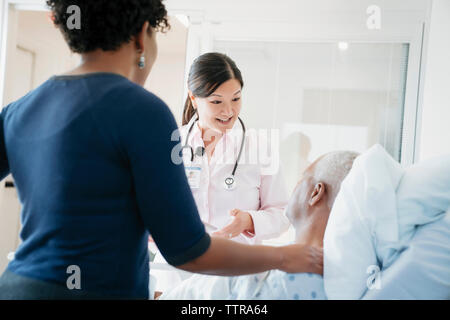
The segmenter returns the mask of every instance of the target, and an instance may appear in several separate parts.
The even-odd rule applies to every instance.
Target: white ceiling
[[[283,22],[323,20],[326,16],[327,20],[339,19],[340,16],[351,16],[356,21],[361,14],[364,15],[368,7],[372,5],[376,5],[380,7],[383,13],[388,19],[390,14],[401,12],[406,15],[415,15],[419,18],[426,15],[431,0],[318,0],[225,0],[165,0],[165,4],[170,11],[180,11],[197,13],[204,16],[206,20],[218,22],[243,20],[248,21]]]

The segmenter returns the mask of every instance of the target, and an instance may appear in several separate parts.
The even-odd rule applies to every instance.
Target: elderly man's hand
[[[242,233],[246,236],[250,238],[254,236],[254,226],[252,217],[249,213],[238,209],[230,210],[230,214],[233,218],[233,221],[229,224],[220,230],[213,233],[214,234],[211,235],[230,239],[235,237]]]
[[[303,244],[296,244],[292,245],[280,247],[281,253],[282,251],[283,261],[281,270],[290,273],[301,273],[299,272],[314,273],[323,275],[323,250],[324,249]]]

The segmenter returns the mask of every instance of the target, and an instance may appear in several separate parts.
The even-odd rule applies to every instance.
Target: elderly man
[[[193,276],[171,291],[163,295],[164,299],[344,299],[450,299],[450,176],[450,155],[434,158],[404,169],[379,145],[375,145],[359,157],[357,153],[342,151],[329,153],[319,158],[306,169],[289,202],[286,213],[295,229],[295,242],[324,248],[324,279],[319,275],[302,273],[296,274],[274,271],[261,274],[229,278],[217,277]],[[366,265],[373,257],[381,271],[379,277],[381,285],[369,285],[367,281],[372,276],[366,274]]]
[[[305,273],[293,274],[277,271],[271,271],[261,274],[227,278],[195,275],[186,280],[181,284],[170,291],[163,294],[160,299],[190,299],[194,300],[213,299],[326,299],[322,277],[316,274]],[[324,234],[329,214],[341,183],[350,170],[353,162],[358,154],[352,152],[340,151],[329,153],[319,158],[306,169],[291,198],[287,210],[287,215],[296,231],[295,242],[300,243],[305,243],[322,248]]]

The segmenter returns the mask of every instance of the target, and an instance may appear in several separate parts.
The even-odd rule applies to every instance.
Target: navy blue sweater
[[[66,269],[73,264],[81,270],[81,290],[133,298],[148,298],[149,261],[147,248],[149,232],[167,261],[174,265],[179,265],[198,257],[208,249],[211,241],[202,224],[185,175],[182,163],[176,165],[171,158],[172,151],[178,142],[170,139],[177,126],[172,114],[160,99],[122,76],[109,73],[96,73],[82,76],[61,76],[53,77],[24,97],[3,109],[0,119],[0,180],[12,172],[22,206],[21,218],[22,224],[21,236],[22,242],[7,270],[20,275],[64,285],[70,275]]]

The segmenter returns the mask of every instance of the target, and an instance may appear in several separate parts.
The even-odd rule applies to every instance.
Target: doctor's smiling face
[[[242,87],[240,83],[237,79],[231,79],[221,84],[210,96],[204,98],[196,97],[190,92],[188,92],[194,108],[197,112],[199,119],[199,125],[202,130],[213,130],[219,133],[224,133],[228,130],[232,129],[240,113],[242,104],[241,96],[242,94]]]
[[[193,63],[190,69],[188,80],[188,88],[189,94],[187,98],[183,112],[183,125],[188,124],[192,120],[199,119],[198,124],[202,131],[202,136],[205,142],[215,140],[214,137],[219,137],[228,130],[232,129],[240,113],[242,103],[241,97],[244,84],[240,70],[232,59],[223,53],[211,52],[199,56]]]

